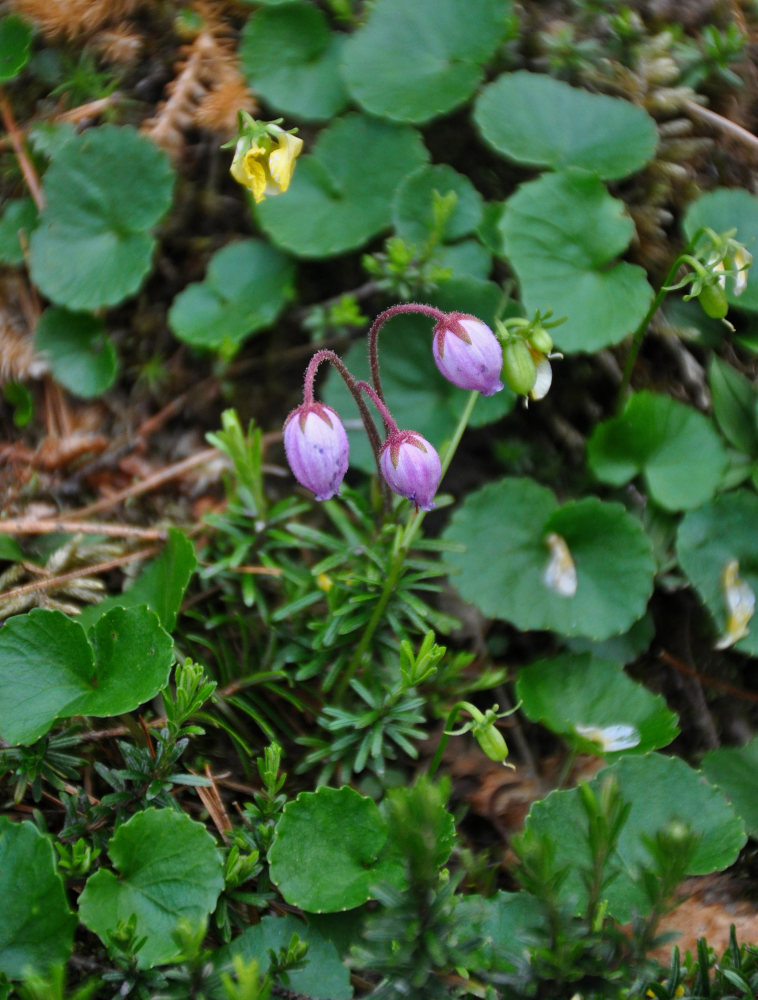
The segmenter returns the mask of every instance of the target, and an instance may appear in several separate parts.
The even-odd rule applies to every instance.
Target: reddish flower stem
[[[401,303],[387,309],[378,315],[371,326],[368,336],[368,352],[372,383],[377,394],[383,402],[384,398],[382,388],[379,368],[377,343],[379,330],[389,320],[397,315],[412,313],[425,315],[439,321],[448,319],[448,314],[432,306],[419,303]]]

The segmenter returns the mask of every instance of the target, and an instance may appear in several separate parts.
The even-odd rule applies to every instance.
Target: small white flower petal
[[[604,753],[630,749],[640,744],[641,738],[639,731],[633,726],[628,724],[613,724],[603,727],[598,727],[590,725],[576,724],[573,729],[580,736],[597,744]]]
[[[726,649],[749,634],[748,624],[755,611],[756,597],[751,587],[739,577],[739,563],[737,559],[731,559],[725,565],[722,572],[722,585],[727,615],[725,632],[715,645],[715,649]]]
[[[533,400],[540,400],[546,396],[552,384],[552,371],[550,363],[546,357],[536,363],[536,380],[529,394]]]
[[[550,555],[548,564],[543,575],[543,582],[545,586],[564,597],[573,597],[576,593],[578,581],[575,565],[569,549],[564,539],[556,533],[552,532],[545,537],[545,544],[549,547]]]

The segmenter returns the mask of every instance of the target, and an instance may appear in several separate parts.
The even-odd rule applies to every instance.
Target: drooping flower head
[[[438,368],[444,377],[460,388],[479,391],[485,396],[490,396],[505,388],[500,378],[503,365],[503,354],[502,349],[494,333],[485,323],[470,315],[459,313],[451,313],[435,325],[433,340],[433,355]]]
[[[380,462],[382,473],[387,483],[394,492],[405,497],[415,504],[417,509],[430,510],[434,507],[434,496],[441,480],[441,462],[439,456],[433,446],[416,431],[391,431],[381,451]]]
[[[287,460],[294,475],[299,483],[314,493],[317,500],[327,500],[337,494],[348,467],[349,445],[346,431],[336,412],[324,404],[314,402],[302,404],[289,414],[284,425],[284,443]]]
[[[280,194],[288,189],[294,169],[295,160],[300,154],[303,144],[302,140],[290,132],[284,130],[276,123],[259,123],[243,112],[240,118],[240,130],[230,171],[234,179],[250,191],[257,204],[267,197]]]

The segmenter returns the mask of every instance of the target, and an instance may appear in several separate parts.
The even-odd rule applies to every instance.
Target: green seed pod
[[[537,370],[535,362],[526,344],[522,339],[518,338],[510,341],[504,346],[503,353],[504,362],[502,376],[505,382],[512,391],[519,395],[528,395],[533,388],[537,378]]]
[[[528,339],[530,343],[537,352],[546,356],[552,352],[554,344],[552,339],[547,330],[540,326],[531,332]]]
[[[725,291],[718,285],[706,285],[702,289],[698,296],[698,300],[706,315],[715,319],[722,319],[727,315],[728,309],[728,305]]]
[[[494,719],[487,712],[483,721],[474,723],[472,731],[481,748],[488,758],[497,763],[504,763],[509,753],[506,742],[501,732],[496,728]]]

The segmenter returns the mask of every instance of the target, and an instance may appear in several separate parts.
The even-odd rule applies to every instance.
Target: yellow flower
[[[288,189],[294,169],[295,160],[300,154],[303,144],[301,139],[273,124],[269,124],[265,132],[255,140],[251,140],[250,135],[242,135],[238,141],[230,171],[233,178],[251,192],[256,203],[263,201],[265,197],[280,194]]]

